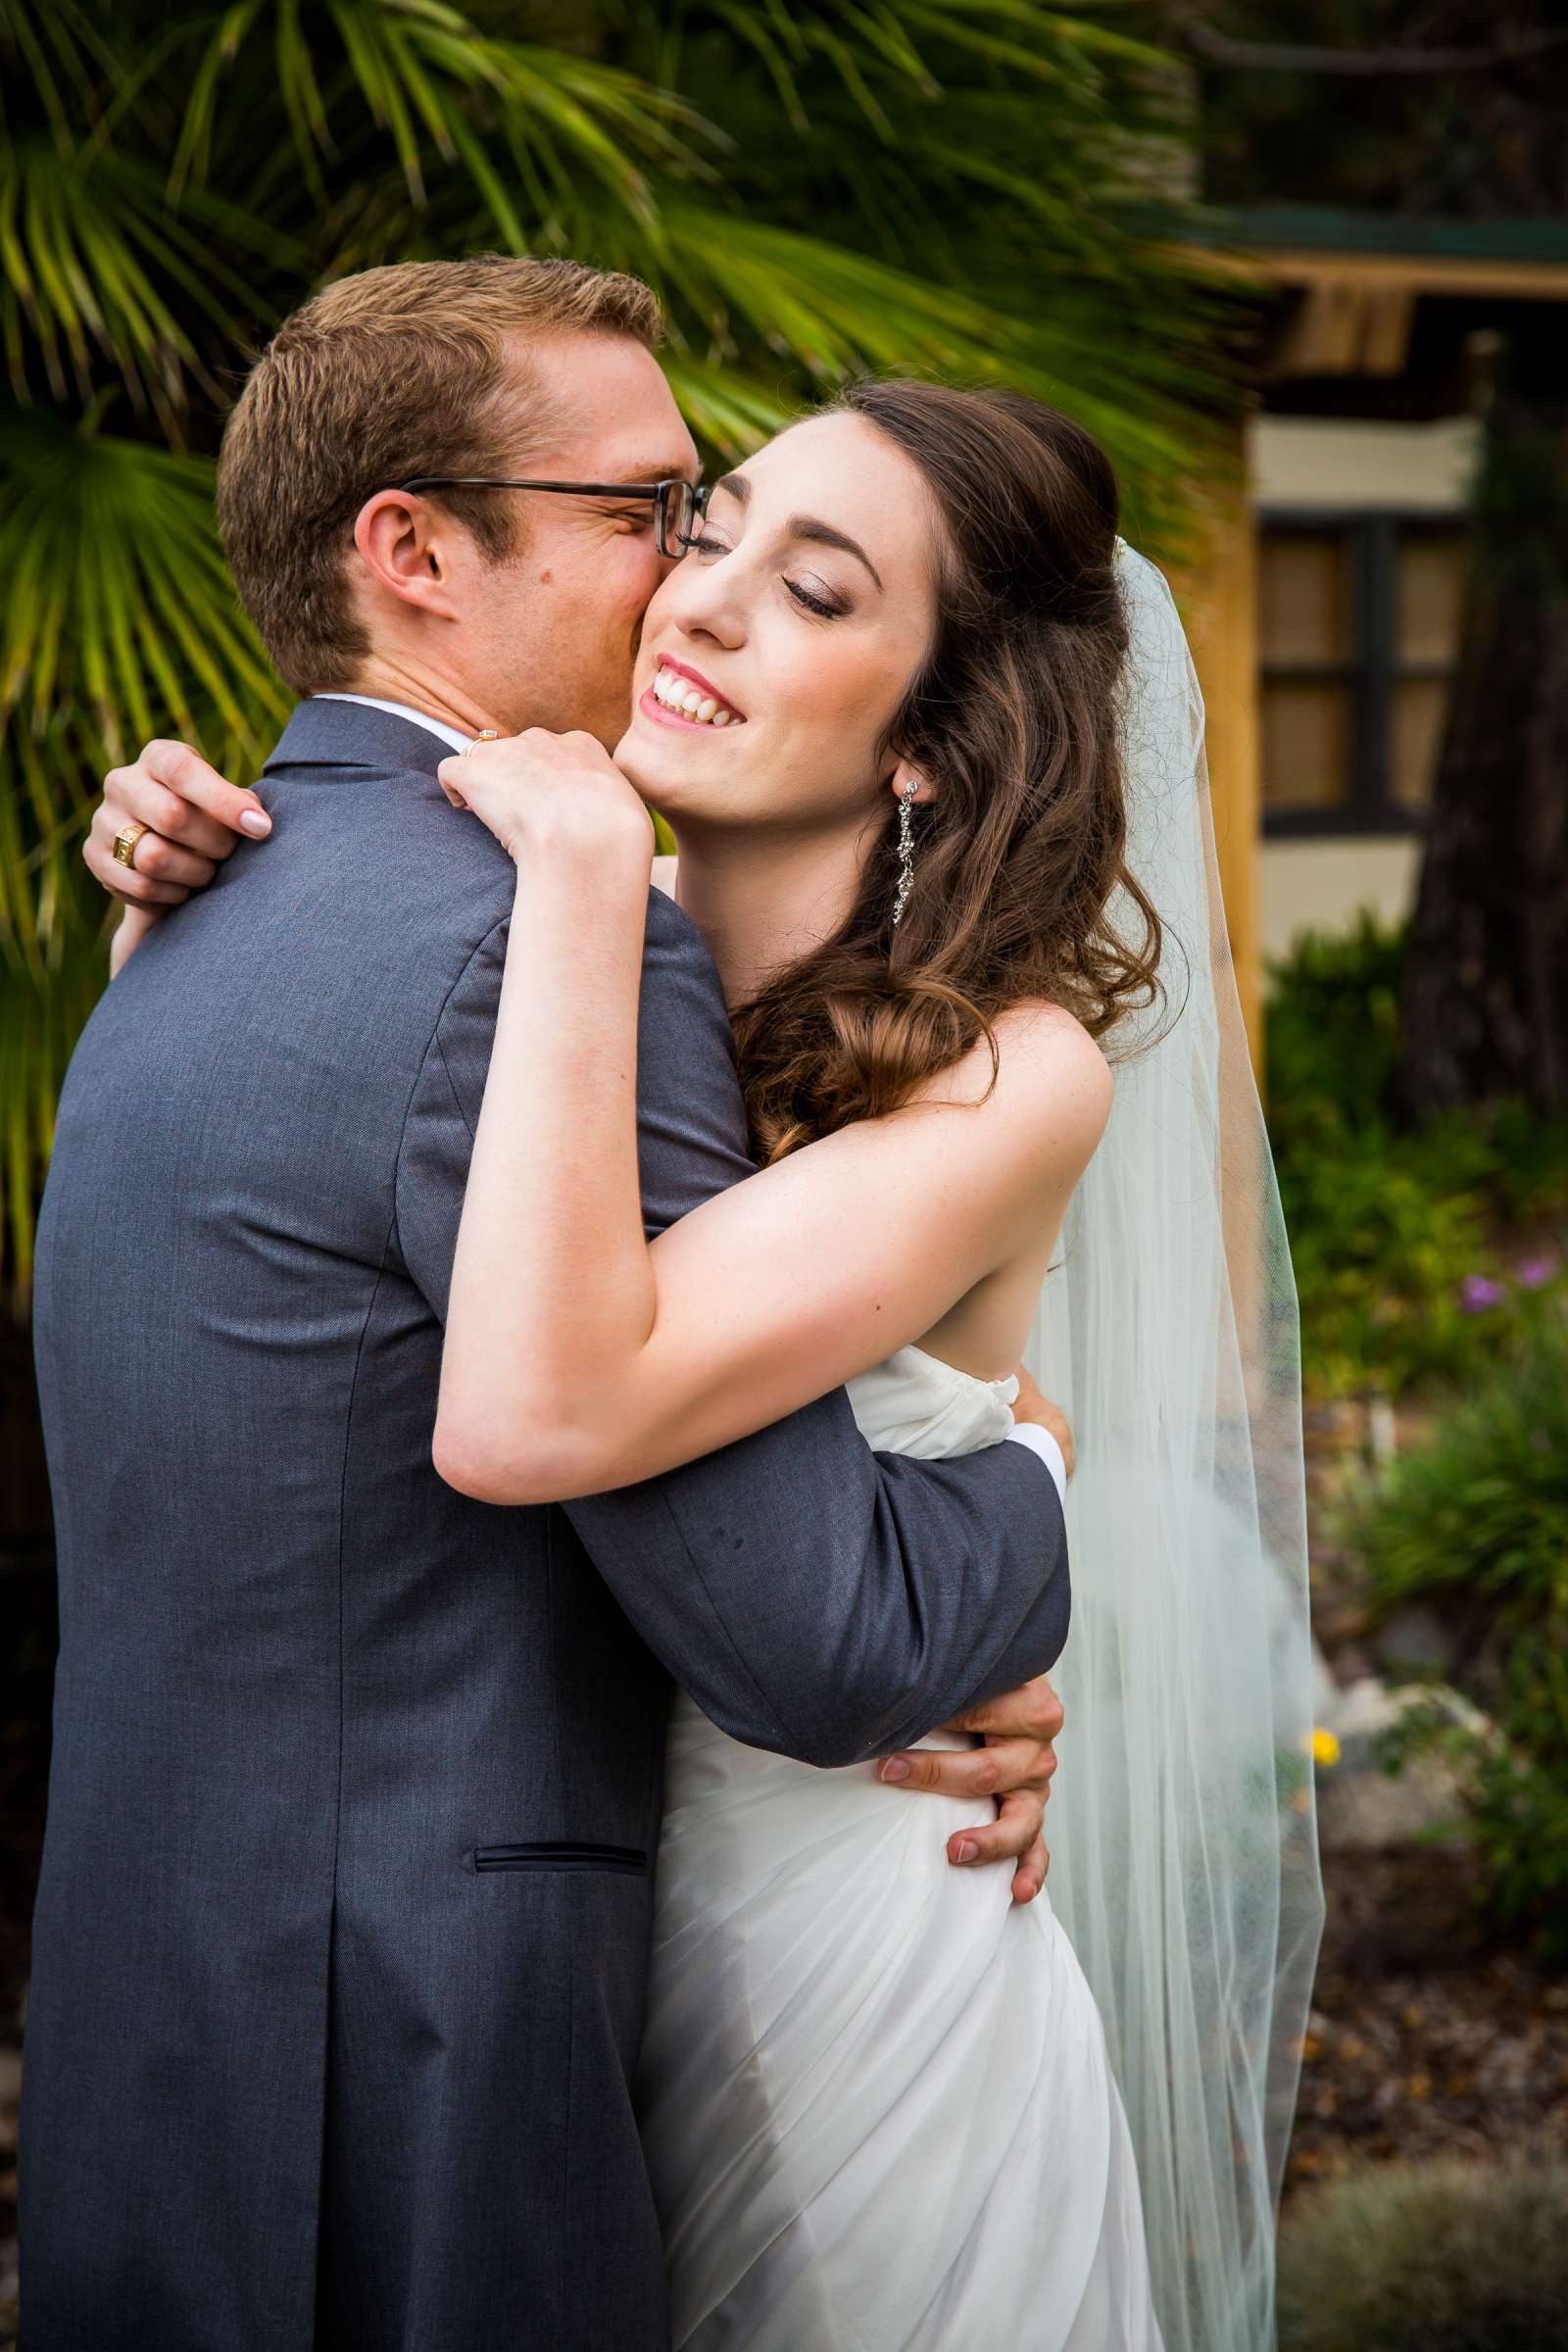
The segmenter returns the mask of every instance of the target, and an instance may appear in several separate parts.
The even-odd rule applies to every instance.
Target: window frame
[[[1258,690],[1261,820],[1266,838],[1402,837],[1423,832],[1428,814],[1395,799],[1392,791],[1396,688],[1403,680],[1454,677],[1459,660],[1400,662],[1397,657],[1397,558],[1402,538],[1463,534],[1468,520],[1463,511],[1271,506],[1257,510],[1259,581]],[[1269,662],[1263,647],[1261,625],[1262,540],[1269,533],[1343,533],[1349,542],[1351,645],[1345,660]],[[1348,796],[1331,807],[1279,808],[1266,800],[1261,772],[1263,695],[1270,679],[1346,683],[1349,693]]]

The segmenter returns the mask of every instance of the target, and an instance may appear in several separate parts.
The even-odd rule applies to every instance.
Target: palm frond
[[[34,411],[0,411],[0,567],[9,585],[0,630],[0,956],[37,975],[46,969],[62,927],[78,917],[78,844],[104,769],[151,734],[176,731],[202,740],[219,757],[254,762],[287,703],[235,598],[224,570],[212,512],[213,466],[207,459],[83,432]]]
[[[233,207],[207,199],[188,220],[169,212],[160,174],[141,161],[101,145],[69,155],[43,136],[0,145],[0,337],[12,389],[20,400],[45,389],[56,402],[90,397],[97,363],[107,361],[138,404],[151,407],[167,429],[174,429],[191,381],[209,382],[198,338],[204,331],[232,342],[257,299],[224,252],[225,246],[254,255],[264,241],[255,224]]]
[[[779,413],[799,409],[802,371],[822,392],[862,371],[926,374],[965,381],[1010,382],[1070,412],[1103,438],[1156,538],[1176,521],[1184,474],[1194,456],[1195,428],[1179,357],[1160,349],[1143,353],[1088,288],[1064,288],[1037,317],[1021,319],[972,296],[774,224],[670,199],[660,210],[670,262],[663,277],[652,256],[644,265],[667,303],[676,348],[669,371],[698,416],[712,416],[730,440],[747,419],[764,415],[757,396],[758,356],[772,353],[780,366]],[[736,405],[733,368],[740,362],[752,382],[750,402]]]
[[[849,94],[865,122],[891,143],[890,95],[903,91],[933,102],[946,96],[958,73],[976,64],[1036,86],[1053,81],[1071,91],[1079,104],[1097,102],[1108,79],[1167,67],[1165,54],[1151,44],[1096,21],[1093,13],[1043,6],[1042,0],[696,0],[674,13],[682,45],[700,43],[706,28],[719,27],[760,62],[795,131],[804,131],[813,120],[817,105],[808,84],[813,69],[820,68]]]
[[[0,1261],[7,1269],[14,1312],[24,1313],[33,1255],[35,1209],[53,1140],[55,1106],[70,1057],[107,979],[107,940],[78,931],[41,976],[0,962]]]
[[[116,62],[109,43],[74,0],[0,0],[0,130],[8,123],[7,99],[16,111],[25,114],[23,93],[32,94],[56,143],[66,152],[75,144],[81,127],[96,119]]]
[[[793,368],[779,368],[774,385],[742,372],[740,368],[668,347],[661,356],[665,377],[695,436],[716,454],[731,462],[745,456],[791,420],[801,408],[798,379]]]
[[[318,191],[327,168],[346,151],[362,157],[366,125],[385,137],[413,203],[421,210],[428,200],[428,158],[466,171],[493,222],[511,246],[526,249],[521,214],[497,174],[501,156],[513,160],[536,203],[549,185],[565,187],[582,173],[646,220],[651,214],[643,165],[676,163],[703,126],[683,100],[598,60],[487,34],[444,0],[327,0],[306,24],[299,0],[237,0],[207,38],[192,82],[171,178],[175,191],[207,177],[224,102],[245,95],[236,71],[247,43],[270,32],[276,84],[296,155]]]

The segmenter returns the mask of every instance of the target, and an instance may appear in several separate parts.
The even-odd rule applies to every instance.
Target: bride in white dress
[[[869,1764],[828,1773],[738,1745],[681,1700],[671,1730],[644,2070],[643,2130],[666,2242],[676,2345],[764,2352],[1254,2352],[1271,2342],[1272,2218],[1315,1929],[1298,1428],[1290,1388],[1295,1313],[1211,872],[1198,704],[1169,594],[1117,541],[1114,476],[1089,434],[1033,402],[916,384],[866,384],[782,436],[714,487],[706,517],[645,614],[632,720],[612,760],[593,738],[530,733],[444,762],[443,787],[489,825],[519,866],[500,1018],[453,1275],[436,1461],[485,1500],[543,1501],[633,1482],[735,1440],[845,1381],[872,1446],[939,1457],[997,1442],[1009,1428],[1007,1367],[1028,1354],[1086,1433],[1073,1541],[1076,1631],[1060,1669],[1084,1757],[1050,1895],[1012,1904],[1004,1885],[937,1856],[930,1813],[900,1801]],[[677,834],[680,905],[708,937],[728,998],[760,1172],[647,1241],[635,1158],[636,993],[652,841],[646,804]]]
[[[671,1725],[645,2058],[644,2135],[666,2240],[676,2344],[765,2352],[956,2352],[965,2347],[1054,2347],[1059,2352],[1154,2352],[1162,2340],[1153,2316],[1133,2151],[1094,1997],[1045,1889],[1029,1906],[1012,1905],[1001,1873],[967,1874],[947,1866],[927,1805],[909,1806],[867,1766],[823,1772],[734,1742],[682,1696]],[[1004,1438],[1015,1382],[985,1383],[910,1346],[848,1384],[858,1423],[875,1450],[954,1456]],[[974,1823],[974,1804],[933,1797],[951,1833]]]

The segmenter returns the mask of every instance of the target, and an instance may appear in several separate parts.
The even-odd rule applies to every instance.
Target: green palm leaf
[[[667,297],[677,343],[668,372],[695,422],[730,451],[799,409],[802,388],[790,361],[802,362],[822,391],[863,371],[925,373],[956,380],[1011,382],[1074,414],[1106,441],[1152,541],[1170,543],[1182,511],[1178,487],[1193,457],[1197,420],[1178,396],[1195,392],[1179,360],[1156,349],[1140,355],[1118,320],[1107,325],[1102,308],[1068,292],[1040,317],[1022,321],[961,293],[768,223],[670,201],[660,208],[669,258],[667,274],[648,260],[644,270]],[[769,399],[758,377],[755,355],[770,351],[782,362],[780,391]],[[744,377],[730,372],[741,359],[749,363]]]
[[[326,165],[344,151],[361,155],[366,124],[387,137],[413,203],[426,203],[427,153],[468,171],[496,225],[512,244],[525,241],[516,209],[500,184],[480,134],[500,140],[536,203],[552,183],[563,188],[583,172],[621,205],[647,218],[648,200],[641,163],[678,159],[697,121],[682,101],[602,62],[486,34],[443,0],[326,0],[307,26],[299,0],[237,0],[209,34],[194,77],[171,179],[175,190],[207,178],[225,99],[243,99],[246,84],[235,80],[242,52],[254,34],[270,32],[277,85],[296,154],[317,190],[324,192]]]
[[[98,359],[107,361],[138,402],[152,406],[167,430],[175,430],[191,379],[211,384],[197,340],[204,330],[231,340],[256,300],[237,271],[222,256],[221,241],[254,252],[261,241],[253,223],[230,208],[208,201],[190,220],[172,217],[164,205],[159,173],[103,146],[74,156],[36,137],[0,147],[0,335],[12,387],[20,399],[45,388],[56,402],[90,393]]]
[[[53,1139],[55,1103],[72,1051],[102,990],[107,974],[107,942],[76,933],[41,977],[0,964],[0,1262],[9,1268],[12,1305],[18,1314],[24,1312],[34,1238],[35,1208]]]
[[[0,411],[0,568],[9,582],[0,638],[0,947],[6,961],[40,974],[78,903],[74,889],[80,837],[104,768],[155,732],[199,735],[219,757],[253,762],[286,703],[226,579],[213,518],[211,460],[78,431],[32,411]]]
[[[74,0],[0,0],[0,130],[6,127],[20,88],[35,96],[53,136],[64,147],[73,143],[74,126],[96,115],[106,79],[112,75],[116,62],[109,45]]]

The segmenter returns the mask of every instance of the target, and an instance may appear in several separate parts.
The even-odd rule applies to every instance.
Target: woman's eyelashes
[[[783,583],[793,600],[802,608],[815,616],[826,619],[841,617],[849,608],[845,603],[834,598],[824,583],[818,582],[811,589],[785,576]],[[688,542],[690,552],[697,555],[717,556],[732,552],[730,544],[710,530]]]
[[[835,618],[841,616],[846,608],[837,602],[831,602],[793,581],[786,580],[785,584],[793,598],[808,611],[822,618]]]

